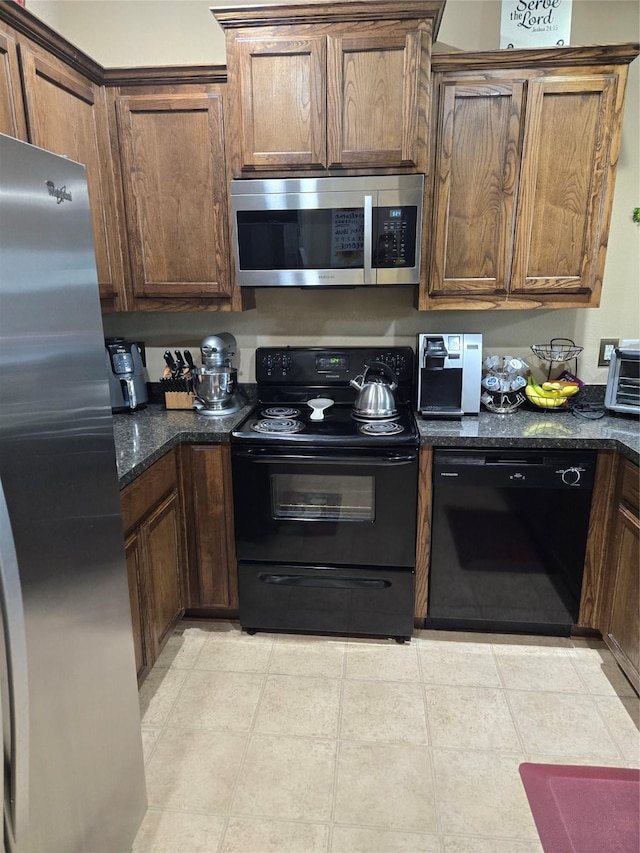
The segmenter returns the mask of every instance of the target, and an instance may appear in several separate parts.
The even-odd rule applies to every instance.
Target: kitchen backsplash
[[[605,385],[608,370],[597,366],[600,338],[625,337],[624,330],[599,327],[600,310],[498,311],[457,311],[417,312],[413,306],[413,288],[392,291],[363,289],[320,291],[289,289],[256,291],[256,309],[240,313],[152,313],[113,314],[104,316],[105,334],[145,341],[148,380],[158,381],[164,367],[163,354],[166,349],[190,348],[198,365],[200,341],[206,336],[226,331],[232,333],[238,342],[238,354],[234,360],[240,382],[255,382],[254,354],[257,346],[292,345],[364,345],[415,346],[417,333],[448,331],[482,333],[484,354],[511,354],[525,358],[536,374],[546,377],[546,368],[531,352],[530,345],[545,343],[556,337],[569,338],[584,348],[578,360],[578,376],[588,384]]]

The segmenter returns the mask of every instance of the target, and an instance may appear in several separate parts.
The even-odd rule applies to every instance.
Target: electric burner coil
[[[297,420],[283,417],[281,418],[266,418],[258,421],[252,425],[251,429],[257,432],[265,434],[291,434],[299,432],[304,429],[304,424]]]
[[[367,435],[395,435],[404,432],[404,427],[399,423],[391,421],[377,421],[373,422],[363,423],[359,425],[360,432]]]
[[[301,413],[300,409],[284,406],[271,406],[261,411],[261,416],[264,418],[274,418],[297,419]]]

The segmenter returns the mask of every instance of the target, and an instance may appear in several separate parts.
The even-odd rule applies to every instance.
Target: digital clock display
[[[348,357],[341,355],[318,355],[316,358],[316,368],[319,373],[325,373],[344,372],[348,370]]]
[[[398,208],[394,209],[390,209],[389,212],[389,217],[392,218],[401,218],[402,216],[402,208]]]

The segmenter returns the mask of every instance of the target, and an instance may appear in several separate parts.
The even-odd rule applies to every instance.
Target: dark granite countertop
[[[467,416],[461,421],[444,421],[417,419],[421,444],[440,447],[520,447],[566,449],[616,449],[636,464],[640,464],[640,422],[636,419],[608,415],[595,421],[576,417],[569,412],[539,413],[522,408],[512,414],[501,415],[483,410],[478,416]],[[224,443],[229,441],[230,432],[248,413],[253,404],[249,403],[236,414],[213,418],[207,418],[193,411],[165,410],[161,404],[152,404],[140,412],[114,415],[114,429],[119,480],[121,489],[173,447],[181,443]]]
[[[253,404],[248,402],[241,410],[234,414],[221,417],[208,417],[191,410],[166,410],[162,404],[151,404],[145,409],[132,413],[117,414],[113,416],[117,466],[120,488],[124,487],[170,449],[181,443],[211,443],[216,444],[228,442],[232,430],[249,412]]]
[[[523,407],[511,414],[498,414],[482,410],[478,416],[467,416],[461,421],[442,421],[417,419],[422,444],[440,447],[477,447],[575,449],[616,449],[636,464],[640,464],[640,423],[638,419],[610,415],[594,420],[577,417],[569,411],[536,412]]]

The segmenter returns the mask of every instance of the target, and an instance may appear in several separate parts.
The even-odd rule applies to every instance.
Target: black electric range
[[[289,347],[284,348],[257,348],[256,353],[256,377],[258,388],[258,403],[243,422],[232,433],[232,442],[272,443],[300,445],[362,446],[417,445],[418,433],[411,406],[414,375],[414,353],[410,347],[386,348],[356,347],[316,348]],[[392,369],[397,378],[398,386],[394,393],[398,414],[390,418],[364,420],[353,417],[353,405],[359,392],[348,383],[362,374],[368,361],[382,362]],[[331,399],[334,403],[322,411],[323,419],[312,419],[313,409],[307,402],[319,398]]]
[[[414,361],[412,348],[377,348],[363,347],[307,348],[259,348],[255,354],[259,404],[231,435],[236,552],[238,561],[240,623],[246,631],[285,631],[390,637],[403,642],[413,630],[418,459],[418,433],[411,409]],[[348,384],[372,361],[384,362],[397,377],[395,418],[359,421],[351,414],[359,391]],[[309,400],[332,401],[321,420],[313,419]]]

